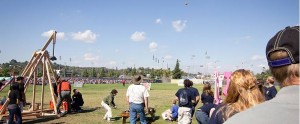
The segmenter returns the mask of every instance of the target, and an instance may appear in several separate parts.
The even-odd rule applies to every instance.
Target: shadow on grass
[[[122,117],[118,116],[119,117],[116,117],[110,118],[115,121],[122,119]]]
[[[153,121],[152,117],[147,117],[146,116],[147,124],[149,124],[155,123],[156,120],[159,120],[160,116],[155,116],[154,120]]]
[[[155,124],[155,121],[158,120],[159,120],[160,116],[155,116],[154,120],[153,121],[152,117],[146,117],[147,124],[151,124],[154,123]],[[140,123],[140,119],[138,118],[137,120],[138,124]],[[119,119],[117,120],[122,119],[122,117],[118,117]],[[116,116],[116,118],[117,118],[117,117]],[[129,119],[129,118],[128,117],[128,119]],[[126,122],[127,124],[127,121]],[[129,121],[129,123],[130,123],[130,122]]]
[[[71,114],[85,113],[93,112],[94,111],[100,108],[101,107],[97,107],[93,108],[84,108],[79,112],[72,112]]]
[[[57,119],[59,117],[45,117],[41,118],[38,118],[34,120],[31,120],[23,121],[23,124],[30,124],[37,123],[41,123],[53,120]],[[56,122],[58,123],[54,123],[57,124],[63,124],[66,122]]]
[[[40,123],[51,121],[60,118],[56,116],[52,116],[50,117],[44,117],[38,118],[34,120],[26,120],[22,123],[24,124],[27,124]],[[61,117],[65,117],[65,116],[77,114],[82,113],[87,113],[92,112],[100,108],[98,107],[94,107],[96,108],[85,108],[80,112],[74,112],[66,114],[61,115]],[[63,124],[66,122],[55,122],[57,123],[52,123],[55,124]]]

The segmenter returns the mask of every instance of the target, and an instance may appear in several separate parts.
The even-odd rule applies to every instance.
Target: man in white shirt
[[[148,108],[148,100],[149,94],[146,88],[142,85],[139,84],[142,82],[142,76],[140,75],[135,75],[132,80],[133,84],[132,84],[128,87],[126,95],[127,101],[129,103],[130,109],[130,124],[136,124],[137,116],[138,113],[140,117],[140,120],[141,124],[147,124],[147,122],[145,116],[145,112],[144,108]]]

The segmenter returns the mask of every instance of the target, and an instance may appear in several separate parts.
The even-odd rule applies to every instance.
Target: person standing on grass
[[[108,121],[109,122],[111,120],[112,116],[111,106],[112,108],[116,108],[116,106],[114,102],[114,97],[117,95],[118,91],[114,89],[113,89],[109,95],[102,100],[101,104],[107,111],[103,118],[103,119]]]
[[[19,86],[18,83],[13,83],[11,87],[11,89],[8,95],[8,101],[9,101],[8,105],[9,117],[8,124],[15,124],[14,119],[15,116],[16,118],[16,124],[22,124],[22,117],[20,108],[18,104],[19,104],[20,100]]]
[[[16,82],[14,82],[11,86],[9,91],[8,94],[11,92],[13,87],[12,86],[14,85],[18,85],[18,89],[17,89],[19,94],[20,100],[19,98],[20,102],[19,100],[18,104],[21,112],[23,112],[23,107],[25,106],[26,102],[26,97],[24,91],[25,87],[24,89],[24,77],[22,77],[20,76],[16,78]]]
[[[126,99],[130,107],[130,124],[136,124],[137,118],[137,114],[139,114],[141,124],[147,124],[147,122],[145,116],[145,108],[148,109],[148,100],[149,94],[146,88],[142,85],[139,84],[143,81],[141,80],[143,80],[141,75],[137,75],[133,77],[132,82],[134,84],[132,84],[128,87],[126,95]]]
[[[69,82],[65,80],[60,81],[62,82],[58,82],[57,89],[58,97],[58,101],[56,107],[58,113],[60,113],[60,107],[63,100],[66,100],[67,101],[68,109],[67,113],[70,113],[71,111],[71,86]]]
[[[266,82],[268,86],[265,87],[265,93],[264,91],[265,95],[265,99],[268,100],[270,100],[274,98],[276,96],[277,92],[277,90],[275,86],[274,85],[275,80],[274,77],[270,76],[269,76],[266,81]]]
[[[17,83],[19,84],[19,88],[20,100],[19,104],[21,112],[23,112],[23,109],[26,103],[26,96],[24,92],[25,88],[24,87],[24,77],[20,77],[22,76],[18,77],[17,78]]]
[[[125,82],[126,82],[123,78],[121,81],[123,85],[123,88],[125,86]]]

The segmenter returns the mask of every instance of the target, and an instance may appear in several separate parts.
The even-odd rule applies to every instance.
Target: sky
[[[0,63],[8,62],[13,59],[22,62],[30,60],[34,52],[42,48],[45,44],[53,30],[57,31],[55,49],[55,55],[58,59],[56,63],[73,66],[82,67],[99,67],[116,68],[120,69],[130,67],[161,68],[166,69],[167,67],[173,70],[178,59],[180,63],[180,67],[183,71],[191,73],[207,73],[233,71],[240,68],[248,69],[256,73],[260,73],[263,69],[263,67],[268,68],[265,53],[265,48],[268,41],[272,37],[280,30],[288,26],[292,26],[299,25],[299,0],[293,0],[182,0],[41,0],[0,0]],[[52,55],[52,43],[46,48]]]

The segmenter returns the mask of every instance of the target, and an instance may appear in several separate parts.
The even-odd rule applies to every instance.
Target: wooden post
[[[51,94],[53,105],[54,103],[54,109],[56,115],[58,113],[56,107],[56,101],[55,101],[53,89],[50,75],[49,70],[49,65],[47,64],[51,64],[47,62],[46,65],[47,75],[48,79],[48,83],[50,87]]]
[[[44,99],[44,84],[46,76],[45,74],[46,68],[45,63],[46,65],[46,58],[44,58],[43,70],[43,74],[42,85],[42,89],[41,93],[42,91],[41,96],[41,112],[43,116]]]
[[[37,70],[34,70],[33,84],[33,90],[32,101],[31,105],[32,105],[31,111],[35,111],[34,107],[35,109],[35,103],[36,89],[37,75]]]

